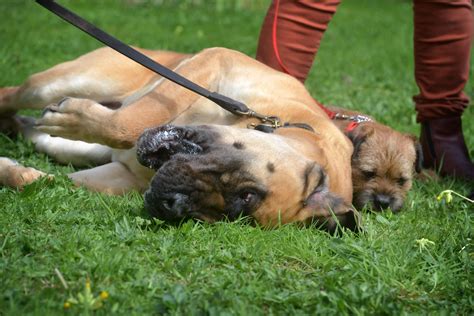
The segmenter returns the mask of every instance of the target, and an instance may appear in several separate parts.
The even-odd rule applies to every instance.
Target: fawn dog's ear
[[[350,139],[353,145],[354,149],[352,156],[352,159],[356,159],[358,156],[360,150],[360,146],[365,142],[368,137],[374,133],[374,130],[372,126],[365,124],[364,124],[357,126],[357,127],[346,134],[349,139]]]
[[[415,149],[416,154],[416,158],[414,166],[416,173],[420,173],[422,170],[423,162],[424,156],[423,158],[423,153],[421,145],[418,138],[415,136],[411,134],[406,134],[413,142]]]

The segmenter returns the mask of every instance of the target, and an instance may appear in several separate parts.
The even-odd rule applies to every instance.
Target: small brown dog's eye
[[[362,171],[363,175],[368,179],[371,179],[375,177],[376,176],[376,172],[374,171]]]
[[[407,179],[402,177],[398,179],[397,178],[397,183],[401,186],[402,186],[409,180]]]

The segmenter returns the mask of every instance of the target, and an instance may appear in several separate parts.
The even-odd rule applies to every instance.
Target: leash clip
[[[260,120],[263,124],[259,124],[262,125],[266,125],[274,129],[282,127],[284,125],[281,123],[281,119],[277,116],[268,116],[260,114],[252,110],[249,110],[245,112],[241,112],[241,114],[256,118]],[[257,127],[257,124],[252,123],[247,125],[249,126],[247,127],[251,127],[255,128],[256,125]]]
[[[271,125],[270,126],[275,129],[282,127],[282,124],[280,118],[276,116],[265,116],[261,121],[265,124]]]

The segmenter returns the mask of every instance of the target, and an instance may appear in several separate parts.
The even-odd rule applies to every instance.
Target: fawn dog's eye
[[[258,197],[256,193],[254,192],[249,191],[245,191],[241,193],[239,197],[242,201],[242,204],[247,205],[251,205]]]
[[[251,214],[253,210],[257,208],[264,198],[266,194],[266,190],[261,190],[258,188],[249,187],[239,190],[231,195],[229,199],[226,207],[228,219],[235,219],[242,215],[246,216]]]
[[[246,209],[251,209],[255,208],[260,201],[265,197],[266,193],[265,191],[258,188],[251,187],[247,187],[242,189],[238,191],[238,193],[236,197],[236,202]]]

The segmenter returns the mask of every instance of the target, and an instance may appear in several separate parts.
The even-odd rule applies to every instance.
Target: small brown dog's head
[[[145,195],[145,207],[152,215],[168,221],[179,221],[186,218],[194,218],[211,222],[227,218],[233,220],[243,216],[253,217],[260,225],[269,226],[293,222],[308,223],[316,221],[320,224],[326,223],[325,228],[331,231],[337,227],[334,218],[338,218],[341,226],[356,230],[359,225],[355,210],[349,204],[350,196],[342,196],[343,192],[351,192],[351,182],[345,179],[337,179],[336,174],[325,167],[327,161],[323,150],[313,141],[313,149],[303,145],[305,152],[297,149],[302,142],[288,131],[268,134],[253,130],[216,125],[190,126],[181,127],[168,125],[146,130],[137,142],[137,156],[140,163],[157,171]],[[346,151],[347,166],[339,166],[339,174],[350,174],[350,150]],[[308,133],[311,138],[314,133],[299,129],[295,133]],[[337,182],[341,183],[343,189],[339,189]]]
[[[421,148],[416,137],[398,132],[384,125],[374,122],[365,122],[347,134],[354,146],[354,152],[352,158],[352,170],[354,193],[353,203],[358,208],[369,207],[375,210],[381,210],[390,208],[393,212],[399,211],[403,205],[406,195],[412,184],[412,180],[415,172],[420,172],[422,157]]]

